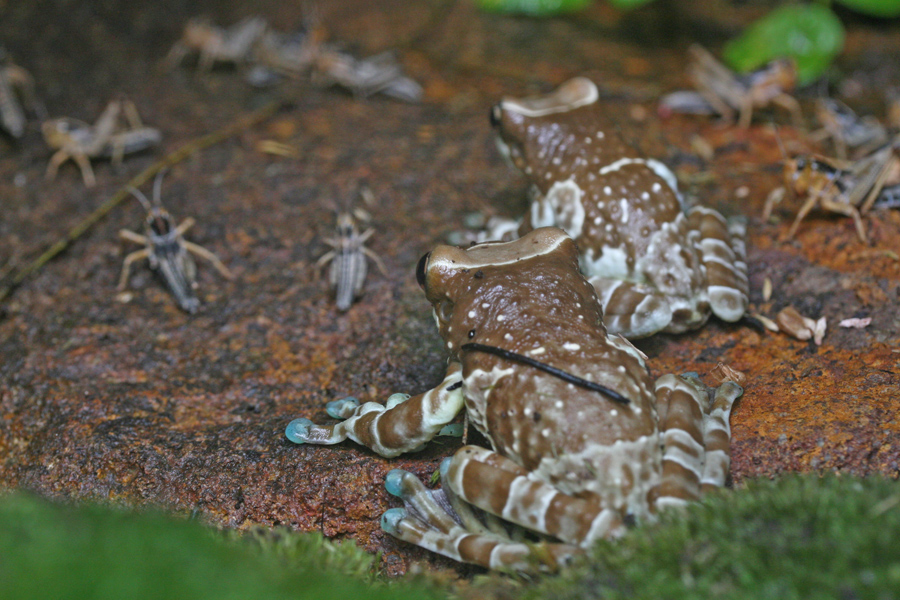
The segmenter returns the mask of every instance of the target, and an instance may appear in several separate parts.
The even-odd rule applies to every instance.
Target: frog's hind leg
[[[447,470],[447,481],[451,490],[467,502],[505,520],[539,533],[551,536],[571,545],[584,545],[595,539],[622,535],[625,530],[622,516],[618,510],[604,507],[595,496],[577,497],[568,495],[549,484],[535,478],[526,470],[507,458],[495,452],[475,446],[466,446],[454,454]]]
[[[454,494],[446,479],[451,459],[446,459],[441,467],[443,489],[429,491],[414,474],[397,469],[389,472],[386,478],[386,490],[402,499],[405,507],[385,511],[381,521],[383,530],[397,538],[456,560],[495,569],[509,569],[521,571],[553,571],[582,551],[578,547],[555,543],[529,543],[513,537],[501,520],[490,514],[477,511]]]
[[[729,416],[732,404],[743,393],[739,385],[728,381],[718,388],[708,388],[693,375],[679,377],[669,374],[659,378],[656,383],[657,408],[663,447],[663,459],[661,479],[655,506],[660,509],[672,506],[681,506],[689,501],[698,500],[703,492],[724,485],[729,470],[730,460],[729,450],[730,440]]]
[[[604,322],[609,333],[620,334],[629,339],[636,339],[649,336],[666,328],[672,322],[673,312],[669,303],[663,295],[648,286],[616,279],[590,276],[589,281],[595,289],[603,307]]]
[[[742,318],[747,309],[749,288],[745,248],[746,223],[743,219],[737,218],[726,220],[716,211],[700,206],[691,209],[688,214],[689,228],[699,233],[697,246],[707,273],[706,282],[710,305],[714,314],[725,321],[734,322]]]
[[[726,381],[716,388],[710,388],[693,375],[683,375],[682,378],[687,380],[708,398],[708,409],[703,416],[704,466],[701,481],[701,493],[705,493],[725,485],[730,469],[730,415],[734,402],[743,394],[743,389],[734,381]]]

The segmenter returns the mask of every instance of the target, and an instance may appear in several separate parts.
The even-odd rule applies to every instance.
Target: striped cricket
[[[357,297],[361,294],[367,274],[367,257],[373,261],[382,273],[386,276],[386,270],[380,258],[364,245],[374,232],[372,227],[360,233],[354,217],[348,210],[338,213],[335,237],[322,240],[333,248],[317,261],[316,268],[320,268],[331,262],[329,280],[335,291],[336,305],[339,311],[347,311]]]
[[[184,233],[195,224],[195,219],[189,217],[176,227],[174,219],[161,204],[160,194],[163,172],[155,179],[152,203],[139,189],[131,188],[131,192],[147,211],[145,222],[145,236],[122,228],[118,234],[121,239],[143,245],[142,249],[128,254],[124,260],[118,285],[119,292],[125,290],[130,276],[131,265],[138,260],[147,259],[151,268],[160,274],[182,310],[192,314],[199,309],[199,301],[196,295],[196,266],[190,254],[194,254],[209,261],[229,281],[235,277],[214,253],[183,238]]]
[[[24,133],[26,121],[25,112],[19,99],[34,108],[37,106],[33,79],[27,70],[14,64],[11,58],[4,48],[0,46],[0,126],[15,138],[20,138]]]
[[[160,143],[162,135],[158,129],[143,126],[135,106],[131,101],[120,99],[109,103],[93,125],[71,118],[58,118],[46,121],[42,125],[42,132],[48,146],[56,150],[49,163],[45,177],[50,180],[54,179],[60,166],[71,158],[79,167],[86,187],[94,187],[96,180],[90,162],[91,158],[111,158],[113,164],[120,164],[125,155],[142,151]]]
[[[789,191],[804,201],[788,232],[788,237],[793,238],[802,220],[817,206],[825,210],[852,217],[860,242],[869,243],[862,219],[874,206],[886,206],[892,187],[900,183],[900,135],[857,161],[845,161],[819,156],[800,156],[784,161],[784,178],[785,186],[774,189],[769,195],[764,206],[763,219],[767,220],[775,206],[781,201]],[[884,193],[886,187],[889,193]]]

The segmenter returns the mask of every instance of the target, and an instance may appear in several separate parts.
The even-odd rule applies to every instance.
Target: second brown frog
[[[609,331],[638,339],[658,332],[679,333],[702,326],[712,313],[726,321],[736,321],[744,315],[748,302],[748,283],[744,244],[745,224],[741,218],[725,219],[716,211],[698,205],[684,210],[674,175],[662,162],[642,156],[623,141],[602,113],[597,86],[586,78],[575,78],[548,95],[525,98],[505,98],[491,111],[491,121],[498,134],[501,151],[529,178],[534,194],[529,210],[521,220],[495,219],[482,239],[513,239],[541,226],[562,227],[577,242],[581,269],[598,292]]]

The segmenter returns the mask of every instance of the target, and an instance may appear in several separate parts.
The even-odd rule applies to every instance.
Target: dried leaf
[[[813,337],[816,322],[812,321],[812,328],[808,324],[811,320],[803,316],[793,307],[789,306],[779,312],[776,317],[776,321],[782,331],[800,340],[807,340]]]
[[[825,316],[818,319],[815,323],[814,330],[814,337],[813,335],[814,342],[817,346],[821,345],[825,335],[827,325]]]
[[[768,302],[771,298],[773,289],[772,283],[770,278],[766,277],[764,281],[763,286],[762,294],[764,302]]]
[[[857,328],[859,329],[867,327],[871,323],[872,319],[870,318],[848,318],[840,321],[839,326],[846,328]]]
[[[749,316],[758,320],[762,323],[765,328],[773,332],[779,332],[780,330],[779,326],[773,321],[767,317],[757,313],[754,313]]]
[[[732,381],[743,387],[747,378],[746,374],[731,367],[721,362],[719,362],[716,367],[712,369],[710,373],[719,385],[728,381]]]

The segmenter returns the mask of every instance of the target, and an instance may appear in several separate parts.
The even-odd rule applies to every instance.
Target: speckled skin
[[[446,379],[436,388],[418,396],[391,397],[386,405],[337,401],[329,406],[329,414],[347,419],[335,426],[317,426],[302,418],[288,425],[288,438],[298,443],[332,444],[350,438],[388,457],[419,448],[465,407],[471,423],[489,439],[494,451],[466,445],[442,469],[443,491],[428,492],[412,474],[392,470],[386,487],[405,501],[406,513],[386,512],[382,526],[393,535],[457,559],[493,567],[527,568],[532,548],[503,536],[503,528],[484,528],[470,504],[494,516],[561,539],[565,544],[548,544],[545,554],[556,564],[596,538],[621,535],[629,518],[650,519],[659,508],[699,497],[702,486],[722,486],[728,471],[729,410],[741,389],[734,384],[723,385],[712,404],[706,388],[694,380],[667,375],[653,382],[638,351],[622,337],[608,335],[594,288],[578,271],[578,251],[571,238],[558,228],[540,228],[513,242],[484,244],[464,249],[441,245],[421,261],[418,275],[450,356]],[[466,347],[470,342],[514,352],[610,389],[624,397],[624,403],[603,392],[582,387],[517,359]]]
[[[740,319],[748,306],[743,221],[726,221],[716,212],[699,206],[684,212],[673,173],[661,162],[641,156],[604,123],[597,100],[597,87],[587,79],[575,78],[548,95],[523,99],[505,99],[494,107],[491,116],[501,150],[533,183],[535,194],[529,211],[521,221],[494,220],[483,239],[510,239],[542,226],[560,226],[577,242],[581,269],[597,290],[603,304],[608,330],[634,339],[658,332],[680,333],[704,325],[711,312],[728,322]]]

